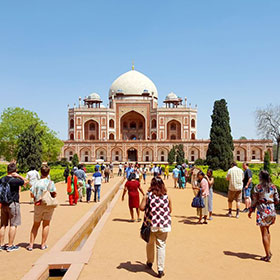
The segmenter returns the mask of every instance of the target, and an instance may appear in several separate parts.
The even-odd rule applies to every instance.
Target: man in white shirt
[[[243,178],[243,173],[242,169],[238,168],[236,162],[233,162],[231,167],[228,171],[226,179],[229,181],[228,199],[228,203],[229,211],[227,215],[232,218],[232,203],[234,199],[236,202],[236,218],[239,218],[239,213],[240,203],[242,199]]]
[[[27,172],[26,178],[31,187],[33,186],[33,185],[36,181],[40,180],[40,175],[39,173],[33,165],[30,169],[31,170]],[[30,204],[32,204],[33,203],[33,199],[31,196]]]

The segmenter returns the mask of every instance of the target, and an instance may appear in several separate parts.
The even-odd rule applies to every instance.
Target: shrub
[[[205,160],[199,158],[193,163],[196,165],[205,165]]]

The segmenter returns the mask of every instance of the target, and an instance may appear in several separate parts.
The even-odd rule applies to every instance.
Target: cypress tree
[[[270,155],[268,151],[266,151],[264,157],[264,167],[263,165],[264,170],[269,171],[267,172],[271,173],[270,160]]]
[[[169,150],[168,157],[168,163],[171,165],[175,162],[176,152],[174,145],[170,151]]]
[[[76,153],[73,155],[72,162],[72,163],[75,168],[76,165],[77,167],[79,163],[79,159],[77,154]]]
[[[38,170],[41,166],[42,162],[41,157],[42,159],[42,144],[41,140],[43,133],[43,131],[36,131],[36,128],[37,124],[29,126],[19,137],[18,142],[18,147],[17,162],[19,166],[19,170],[23,172],[27,172],[31,167],[35,167]]]
[[[185,161],[185,156],[183,146],[184,145],[180,144],[176,146],[176,162],[178,165],[182,165]]]
[[[233,152],[234,148],[233,141],[231,134],[230,121],[229,113],[227,108],[227,104],[225,100],[225,99],[215,101],[214,106],[213,113],[211,117],[212,123],[210,134],[210,141],[207,152],[206,161],[210,168],[215,169],[213,170],[219,169],[228,170],[230,167],[233,160]]]

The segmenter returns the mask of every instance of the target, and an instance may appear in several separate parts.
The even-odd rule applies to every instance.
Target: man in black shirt
[[[245,208],[243,211],[244,213],[248,212],[251,205],[251,198],[252,180],[252,172],[249,168],[249,167],[248,163],[243,163],[244,175],[243,184],[244,196],[245,204]]]
[[[17,169],[16,167],[16,163],[10,163],[7,168],[8,175],[2,178],[2,182],[8,182],[10,186],[11,194],[12,198],[12,202],[8,204],[2,204],[1,211],[1,216],[0,239],[0,251],[5,249],[4,240],[5,234],[5,230],[8,225],[10,225],[9,230],[9,240],[8,244],[6,248],[7,252],[11,252],[20,248],[18,246],[14,245],[14,241],[16,233],[17,228],[21,223],[21,219],[19,199],[19,194],[21,186],[24,186],[25,180],[23,177],[16,173]]]

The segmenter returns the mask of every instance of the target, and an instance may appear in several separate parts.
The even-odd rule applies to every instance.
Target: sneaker
[[[13,245],[12,246],[8,246],[6,250],[8,251],[6,252],[10,252],[15,251],[19,249],[19,246]]]
[[[228,217],[232,217],[232,213],[230,212],[228,212],[227,215]]]
[[[239,214],[236,214],[236,218],[238,219],[239,218]]]
[[[4,245],[2,246],[0,246],[0,251],[2,251],[6,250],[6,246]]]
[[[160,278],[164,276],[164,272],[162,271],[158,271],[158,278]]]
[[[249,211],[248,208],[246,208],[241,212],[246,213],[250,212]]]

